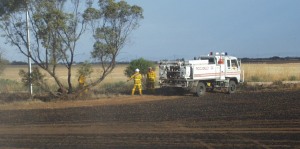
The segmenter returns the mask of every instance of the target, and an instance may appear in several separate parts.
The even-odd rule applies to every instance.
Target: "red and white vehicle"
[[[216,88],[221,89],[226,89],[228,93],[234,93],[238,84],[243,82],[245,80],[241,77],[244,76],[241,70],[241,61],[236,57],[227,55],[227,53],[215,53],[211,52],[208,56],[201,56],[192,60],[175,60],[171,61],[167,60],[163,60],[159,62],[159,83],[162,88],[181,88],[185,90],[190,92],[195,93],[199,96],[205,94],[206,90],[212,90]]]

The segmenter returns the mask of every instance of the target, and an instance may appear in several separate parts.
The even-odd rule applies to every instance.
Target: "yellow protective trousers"
[[[142,96],[142,84],[134,84],[132,91],[132,95],[134,95],[136,88],[138,88],[140,96],[141,94]]]

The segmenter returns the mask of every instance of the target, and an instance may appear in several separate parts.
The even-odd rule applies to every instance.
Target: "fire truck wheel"
[[[206,90],[206,87],[204,83],[203,82],[199,82],[197,86],[197,90],[196,91],[198,97],[199,95],[199,97],[205,94]]]
[[[229,94],[234,93],[236,92],[236,88],[237,86],[235,81],[231,80],[229,83],[228,92]]]

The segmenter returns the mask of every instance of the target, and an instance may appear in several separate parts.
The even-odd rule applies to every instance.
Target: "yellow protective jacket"
[[[136,73],[130,77],[130,79],[134,79],[134,84],[141,84],[142,83],[141,79],[142,81],[142,75],[140,73]]]
[[[80,75],[78,79],[79,84],[83,85],[83,83],[84,85],[86,80],[85,77],[86,76]]]
[[[156,77],[156,73],[153,71],[148,71],[147,76],[147,80],[153,82],[155,82]]]

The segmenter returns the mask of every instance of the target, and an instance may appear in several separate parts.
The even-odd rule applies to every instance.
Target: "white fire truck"
[[[244,82],[243,73],[241,70],[241,61],[237,58],[233,56],[229,56],[226,52],[222,53],[215,52],[217,53],[209,52],[211,53],[205,56],[195,57],[194,60],[171,60],[173,61],[165,60],[161,60],[159,63],[159,83],[161,88],[176,88],[183,89],[190,92],[195,93],[199,96],[204,95],[207,89],[211,91],[215,89],[226,89],[226,92],[231,93],[235,92],[238,84]]]

